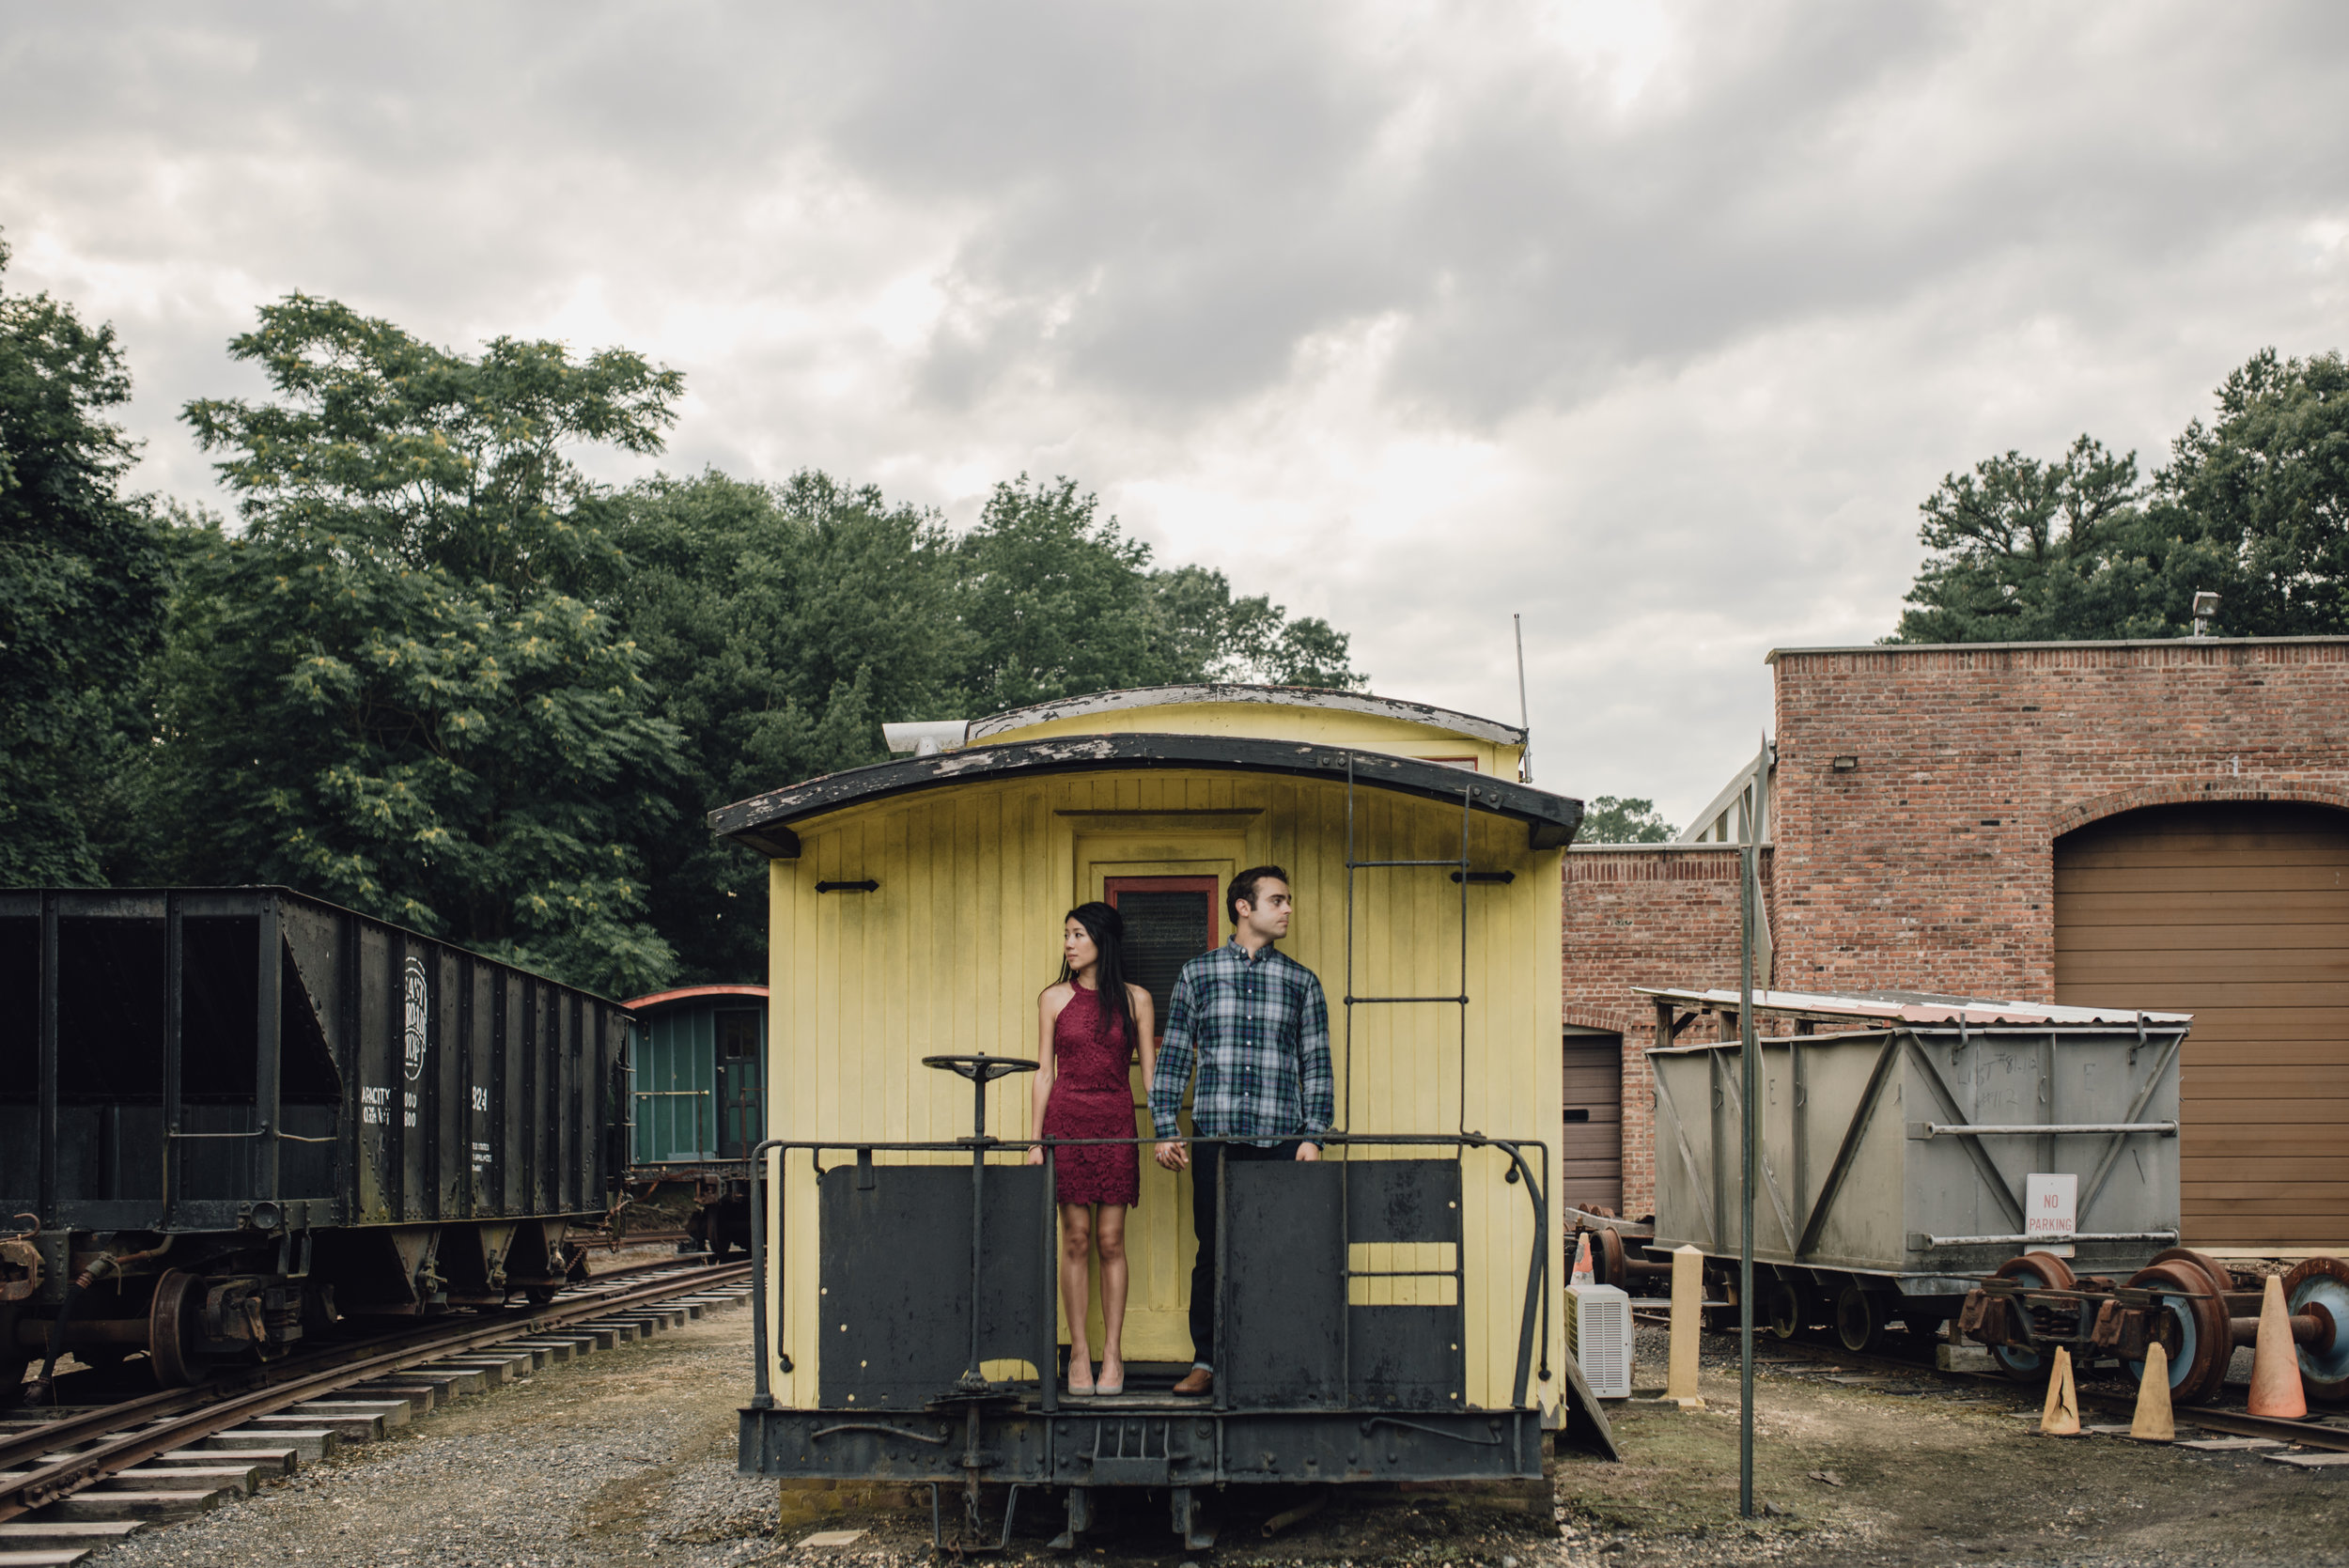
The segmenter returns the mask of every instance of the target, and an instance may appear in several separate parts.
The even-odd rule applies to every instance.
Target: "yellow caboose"
[[[711,814],[713,830],[770,858],[770,1126],[763,1151],[758,1395],[743,1418],[743,1468],[777,1478],[910,1479],[962,1486],[974,1514],[980,1481],[1066,1488],[1073,1542],[1097,1486],[1162,1486],[1188,1538],[1206,1539],[1192,1489],[1230,1483],[1538,1476],[1542,1432],[1560,1420],[1560,1232],[1548,1220],[1561,1135],[1560,858],[1580,821],[1581,804],[1520,781],[1525,732],[1492,721],[1364,693],[1205,685],[1099,693],[958,724],[905,726],[918,754],[778,789]],[[1183,1400],[1167,1389],[1190,1355],[1184,1316],[1192,1247],[1189,1179],[1149,1164],[1128,1231],[1128,1392],[1100,1400],[1060,1394],[1050,1171],[1027,1165],[1036,993],[1056,977],[1064,912],[1098,898],[1125,913],[1132,971],[1160,1001],[1182,962],[1225,939],[1222,887],[1238,869],[1268,862],[1288,869],[1298,914],[1283,950],[1318,973],[1329,999],[1338,1114],[1323,1164],[1234,1166],[1218,1310],[1226,1327],[1213,1397]],[[1135,1140],[1152,1136],[1137,1067]]]

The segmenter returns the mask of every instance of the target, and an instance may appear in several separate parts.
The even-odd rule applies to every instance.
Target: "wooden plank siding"
[[[934,1052],[1035,1055],[1036,993],[1057,976],[1063,912],[1097,893],[1101,876],[1204,862],[1282,864],[1290,871],[1299,911],[1285,951],[1318,972],[1330,998],[1342,1122],[1349,1076],[1353,1131],[1481,1132],[1543,1141],[1548,1147],[1546,1190],[1560,1191],[1559,850],[1529,850],[1525,824],[1481,815],[1472,820],[1471,856],[1479,868],[1515,872],[1513,884],[1470,886],[1468,1102],[1462,1107],[1458,1009],[1430,1005],[1358,1009],[1352,1041],[1345,1029],[1346,790],[1342,780],[1156,770],[967,782],[798,823],[801,858],[770,862],[770,1080],[771,1137],[948,1141],[969,1132],[969,1083],[919,1063]],[[1505,1158],[1487,1150],[1468,1155],[1464,1225],[1468,1254],[1470,1402],[1507,1405],[1526,1269],[1534,1234],[1525,1188],[1502,1183]],[[1455,994],[1460,984],[1459,891],[1441,867],[1358,872],[1354,983],[1362,994]],[[1189,1358],[1183,1312],[1192,1250],[1189,1185],[1145,1161],[1141,1210],[1128,1220],[1132,1280],[1126,1351],[1136,1361]],[[769,1233],[783,1276],[771,1298],[774,1390],[785,1405],[814,1404],[820,1350],[816,1192],[803,1154],[796,1157]],[[1452,858],[1460,852],[1459,809],[1365,788],[1355,795],[1359,852],[1376,858]],[[988,1096],[988,1128],[1013,1138],[1031,1134],[1031,1079],[1003,1079]],[[868,878],[879,891],[817,893],[817,881]],[[1449,1282],[1397,1281],[1398,1300]],[[1552,1227],[1553,1284],[1564,1263]]]
[[[2056,1001],[2193,1012],[2195,1018],[2182,1063],[2182,1220],[2188,1243],[2207,1247],[2334,1247],[2349,1237],[2349,815],[2312,805],[2234,803],[2152,808],[2099,822],[2058,841],[2055,856]]]

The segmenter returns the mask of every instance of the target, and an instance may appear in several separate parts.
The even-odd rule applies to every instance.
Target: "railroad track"
[[[749,1264],[659,1264],[601,1276],[538,1307],[456,1318],[295,1357],[199,1388],[172,1389],[87,1409],[0,1413],[0,1563],[11,1568],[57,1568],[152,1521],[203,1510],[334,1451],[343,1442],[372,1439],[446,1401],[520,1376],[553,1361],[634,1341],[713,1310],[747,1301]]]
[[[1882,1374],[1955,1383],[2012,1396],[2021,1407],[2037,1405],[2044,1398],[2044,1383],[2025,1384],[1995,1372],[1949,1371],[1905,1357],[1858,1352],[1801,1339],[1784,1340],[1756,1335],[1756,1364],[1781,1363],[1797,1358],[1823,1365],[1868,1367]],[[2266,1440],[2329,1452],[2349,1453],[2349,1410],[2317,1412],[2310,1421],[2296,1421],[2254,1416],[2239,1406],[2212,1404],[2175,1407],[2176,1425],[2237,1437]],[[2080,1387],[2077,1391],[2084,1415],[2091,1407],[2126,1421],[2134,1412],[2135,1392]],[[1735,1340],[1707,1329],[1710,1338]]]

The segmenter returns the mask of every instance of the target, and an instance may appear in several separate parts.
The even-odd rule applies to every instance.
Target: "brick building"
[[[1759,840],[1767,931],[1757,983],[1801,990],[1896,988],[2196,1013],[2182,1074],[2186,1234],[2204,1245],[2324,1246],[2349,1240],[2349,638],[2178,641],[1797,649],[1775,652],[1775,740],[1680,845],[1576,847],[1563,882],[1564,1011],[1570,1083],[1593,1083],[1599,1063],[1618,1065],[1619,1101],[1593,1104],[1590,1124],[1621,1118],[1620,1207],[1640,1214],[1651,1203],[1655,1171],[1646,1062],[1655,1012],[1635,985],[1736,985],[1739,838]],[[1600,1161],[1579,1167],[1592,1202],[1610,1192]]]

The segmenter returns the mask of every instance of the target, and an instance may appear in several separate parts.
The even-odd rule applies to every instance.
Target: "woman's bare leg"
[[[1088,1205],[1064,1203],[1059,1206],[1062,1245],[1059,1270],[1063,1301],[1070,1328],[1069,1386],[1072,1392],[1091,1392],[1095,1384],[1088,1336],[1089,1280],[1094,1225],[1092,1209]]]
[[[1128,1265],[1124,1241],[1128,1211],[1123,1204],[1107,1203],[1097,1206],[1095,1230],[1100,1261],[1100,1290],[1104,1317],[1104,1342],[1099,1381],[1121,1388],[1125,1377],[1122,1358],[1122,1329],[1128,1291]]]

